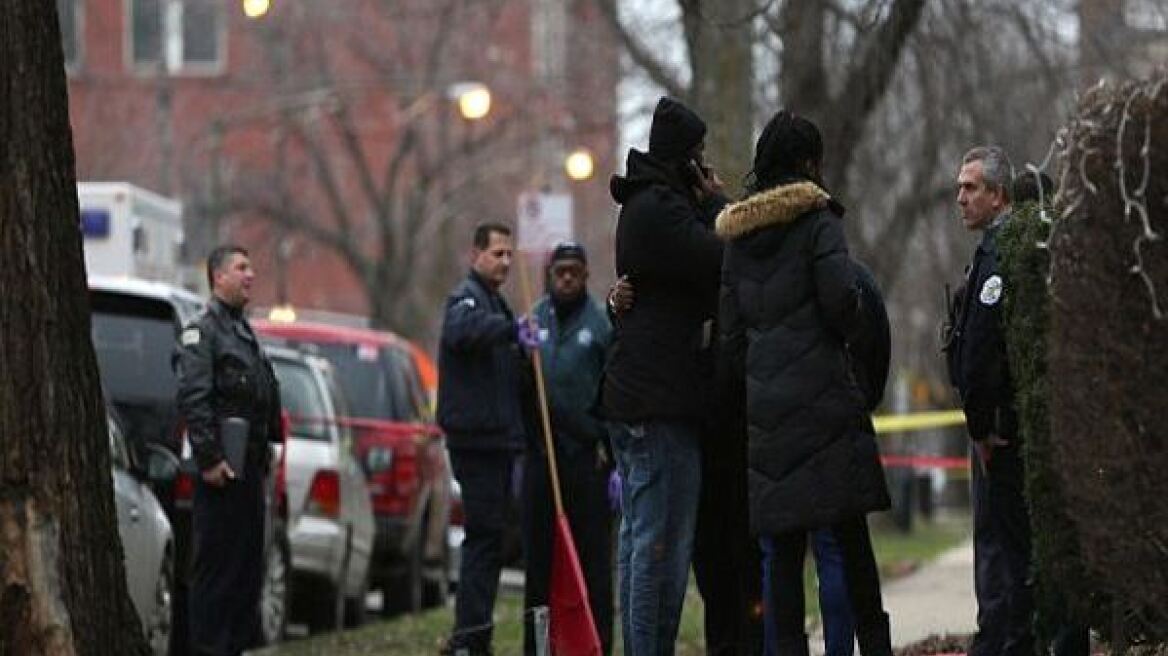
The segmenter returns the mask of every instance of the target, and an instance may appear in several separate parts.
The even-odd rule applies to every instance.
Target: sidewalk
[[[884,605],[891,618],[892,644],[896,647],[907,645],[933,635],[972,633],[976,630],[976,606],[973,587],[973,550],[971,541],[967,541],[946,552],[914,573],[885,585],[883,592]],[[811,652],[817,656],[823,653],[822,631],[817,628],[810,641]]]

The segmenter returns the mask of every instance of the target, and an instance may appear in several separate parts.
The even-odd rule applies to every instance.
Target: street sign
[[[568,194],[525,192],[519,195],[517,213],[518,249],[522,252],[542,254],[550,252],[558,243],[573,239],[572,212],[572,197]]]

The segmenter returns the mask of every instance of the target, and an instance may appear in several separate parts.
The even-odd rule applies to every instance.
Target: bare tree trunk
[[[142,631],[127,594],[112,494],[108,438],[95,357],[89,337],[89,310],[78,223],[78,207],[63,58],[54,4],[41,0],[5,0],[0,6],[0,144],[0,276],[4,291],[0,305],[0,628],[0,655],[65,654],[129,654],[146,652]]]
[[[1079,32],[1080,78],[1082,84],[1089,86],[1110,73],[1114,77],[1124,74],[1126,67],[1125,54],[1130,46],[1125,40],[1124,0],[1081,0],[1078,4]]]
[[[742,178],[751,167],[753,124],[753,46],[755,41],[752,26],[757,8],[757,0],[719,0],[715,1],[683,0],[684,21],[693,74],[689,98],[710,126],[706,139],[706,156],[716,167],[731,193],[738,192]]]
[[[926,0],[894,0],[884,18],[866,33],[859,36],[849,55],[845,69],[836,74],[843,79],[834,95],[828,90],[829,77],[826,73],[825,30],[826,0],[789,0],[781,12],[778,29],[784,45],[780,73],[780,91],[784,102],[795,111],[807,115],[818,123],[824,135],[824,176],[834,193],[846,199],[849,173],[855,148],[865,136],[868,120],[885,96],[899,64],[905,43],[919,23]]]

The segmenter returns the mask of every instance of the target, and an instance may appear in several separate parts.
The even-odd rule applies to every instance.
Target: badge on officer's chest
[[[587,346],[591,344],[593,340],[593,333],[587,328],[582,328],[577,335],[578,344],[582,346]]]
[[[198,344],[201,337],[199,329],[195,327],[191,327],[184,330],[181,335],[181,344],[184,346],[189,346]]]
[[[992,275],[986,280],[981,289],[979,296],[980,302],[985,305],[994,305],[1000,300],[1003,289],[1003,283],[1002,278],[998,275]]]

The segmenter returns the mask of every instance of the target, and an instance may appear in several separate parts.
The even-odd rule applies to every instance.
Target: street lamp
[[[255,19],[261,18],[267,14],[271,6],[271,0],[242,0],[242,8],[244,13],[248,18]]]
[[[457,101],[459,112],[464,119],[471,120],[479,120],[485,118],[490,112],[492,100],[490,89],[485,85],[477,82],[464,82],[451,85],[448,89],[448,97]]]
[[[594,158],[588,149],[584,148],[578,148],[567,156],[564,163],[565,171],[569,178],[575,181],[584,181],[591,178],[594,172]]]

